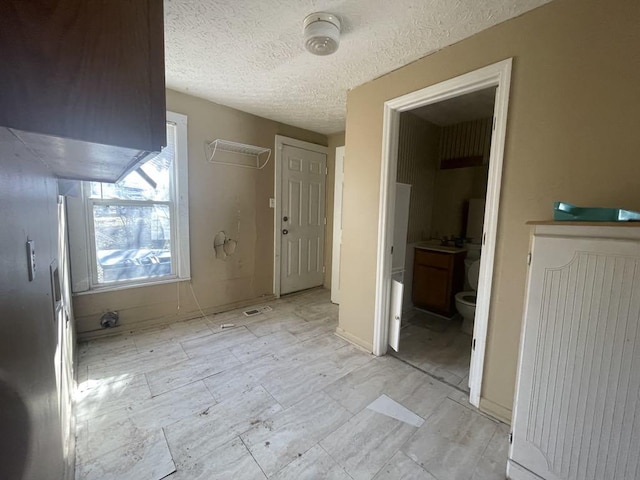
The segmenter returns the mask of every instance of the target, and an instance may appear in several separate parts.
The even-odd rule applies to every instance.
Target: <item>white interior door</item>
[[[399,347],[400,334],[402,315],[402,303],[404,286],[403,281],[404,272],[398,272],[392,276],[391,285],[391,292],[389,318],[389,338],[388,343],[394,351],[399,352]]]
[[[399,351],[399,340],[402,316],[403,304],[404,282],[404,266],[406,250],[408,228],[411,185],[408,184],[396,183],[394,217],[392,221],[394,232],[393,239],[392,262],[392,271],[388,321],[389,321],[389,332],[388,343],[396,352]]]
[[[345,146],[336,147],[335,160],[334,206],[333,221],[332,275],[331,288],[331,301],[339,305],[340,283],[340,262],[342,231],[342,201],[343,189],[344,167],[344,156]]]
[[[284,294],[322,285],[324,278],[324,257],[325,199],[326,155],[284,144],[282,152],[282,174],[281,247],[280,293]]]

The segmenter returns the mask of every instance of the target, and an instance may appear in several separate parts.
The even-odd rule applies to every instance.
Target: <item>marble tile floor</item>
[[[460,330],[462,319],[455,316],[452,320],[442,320],[442,318],[416,309],[403,313],[403,323],[400,335],[400,347],[399,352],[392,352],[394,356],[448,384],[465,392],[469,392],[469,373],[472,337]]]
[[[242,309],[161,328],[80,344],[77,401],[77,480],[122,480],[273,479],[280,480],[353,479],[504,480],[509,428],[473,409],[462,392],[393,357],[376,358],[334,335],[338,308],[330,303],[328,290],[315,289],[267,303],[273,310],[251,317],[243,316]],[[222,330],[221,324],[235,325]]]

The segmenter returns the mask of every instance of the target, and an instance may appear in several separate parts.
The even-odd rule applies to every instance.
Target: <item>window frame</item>
[[[76,294],[94,293],[190,280],[190,266],[188,204],[188,168],[187,119],[185,115],[167,111],[167,124],[175,124],[175,155],[171,180],[171,201],[108,199],[90,198],[91,182],[80,182],[78,195],[68,198],[67,205],[69,216],[69,236],[72,279],[72,291]],[[138,206],[169,205],[170,213],[171,274],[162,276],[102,283],[98,283],[97,254],[95,240],[95,227],[93,211],[95,205],[115,205],[113,204]]]

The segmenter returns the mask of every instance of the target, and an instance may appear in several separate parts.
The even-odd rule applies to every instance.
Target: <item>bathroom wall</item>
[[[438,162],[441,128],[409,112],[404,112],[400,117],[397,176],[397,182],[404,183],[412,185],[407,240],[409,244],[430,238],[432,227],[432,214],[434,202],[434,186]]]
[[[493,116],[487,118],[477,119],[458,123],[442,127],[441,138],[439,153],[441,161],[440,164],[445,169],[453,163],[464,163],[464,160],[470,161],[477,157],[483,165],[489,163]]]
[[[431,233],[432,237],[437,238],[456,236],[464,236],[465,231],[467,207],[466,202],[471,198],[486,198],[488,171],[488,164],[476,167],[437,169],[434,185],[434,206],[432,217],[432,228]]]
[[[412,184],[407,244],[411,244],[432,238],[463,236],[467,209],[466,201],[470,198],[486,198],[492,118],[469,121],[446,126],[438,126],[409,112],[404,112],[400,118],[397,175],[397,182]],[[446,168],[449,162],[461,159],[463,165],[465,160],[476,158],[481,161],[482,165],[471,167]]]
[[[259,170],[207,163],[204,144],[217,138],[260,146],[274,148],[275,134],[282,135],[327,146],[326,136],[259,117],[188,95],[167,89],[167,109],[188,116],[189,220],[190,232],[191,282],[187,281],[75,296],[74,304],[79,337],[84,338],[108,334],[115,331],[99,329],[99,318],[105,311],[116,310],[120,313],[121,330],[139,328],[191,318],[200,314],[194,295],[205,312],[214,312],[249,303],[273,295],[274,210],[269,206],[269,199],[274,196],[274,153],[265,169]],[[213,237],[222,230],[237,242],[236,252],[225,260],[216,259],[213,248]]]
[[[492,117],[442,126],[439,153],[439,160],[434,183],[434,210],[432,216],[431,237],[436,238],[465,236],[466,216],[468,207],[467,202],[469,198],[486,198],[489,156],[490,154]],[[481,163],[476,166],[463,166],[477,161]],[[456,169],[451,167],[457,165]]]

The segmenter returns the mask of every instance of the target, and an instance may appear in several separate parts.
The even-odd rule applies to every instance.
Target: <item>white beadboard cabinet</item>
[[[633,480],[640,479],[640,224],[603,224],[567,222],[532,222],[531,256],[519,362],[507,475],[513,480]]]

